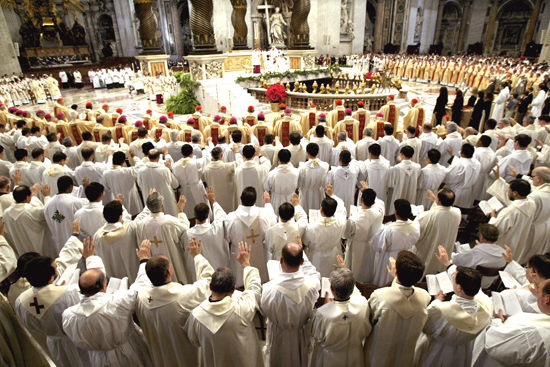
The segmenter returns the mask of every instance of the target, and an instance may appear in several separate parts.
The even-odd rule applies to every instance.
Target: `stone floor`
[[[163,104],[157,106],[156,102],[147,100],[144,94],[140,94],[136,96],[131,96],[126,89],[122,88],[109,90],[105,89],[99,89],[85,88],[80,90],[76,89],[61,90],[65,106],[69,107],[73,104],[77,104],[80,110],[84,109],[87,102],[93,103],[94,109],[100,109],[103,104],[108,104],[112,113],[118,108],[122,108],[124,115],[128,116],[131,121],[139,120],[145,113],[147,109],[153,110],[154,116],[166,114],[166,112]],[[409,101],[414,98],[419,99],[424,105],[427,112],[426,117],[427,121],[431,120],[432,112],[439,94],[439,85],[428,84],[413,82],[403,82],[403,84],[409,86],[410,89],[407,100],[403,99],[397,100],[397,104],[401,107],[401,116],[404,116],[409,108]],[[53,110],[53,102],[49,101],[45,104],[37,105],[25,105],[19,108],[27,110],[34,114],[39,108],[50,114]],[[270,111],[264,111],[267,120],[271,120],[275,115],[269,117]],[[450,100],[454,94],[454,88],[449,88]],[[176,116],[176,120],[187,118],[189,116]],[[214,114],[218,111],[202,111],[206,113]]]

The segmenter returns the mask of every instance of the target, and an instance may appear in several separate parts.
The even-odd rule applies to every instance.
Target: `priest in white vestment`
[[[201,348],[201,359],[206,367],[264,367],[261,350],[254,324],[254,320],[259,304],[262,290],[260,276],[258,270],[250,265],[251,252],[258,250],[259,246],[249,246],[240,242],[238,249],[239,255],[234,257],[244,270],[240,278],[244,280],[245,289],[239,297],[233,297],[236,286],[235,275],[230,269],[222,268],[214,272],[210,286],[212,293],[210,297],[193,310],[185,326],[186,334],[193,345]]]
[[[188,202],[186,206],[185,213],[188,218],[193,218],[193,210],[197,204],[208,202],[204,196],[206,192],[203,183],[201,179],[203,170],[210,162],[210,154],[207,152],[202,158],[198,158],[193,157],[193,147],[189,144],[184,144],[181,149],[182,158],[172,165],[172,172],[178,181],[181,188],[180,190],[181,194],[185,196]]]
[[[475,151],[474,147],[467,143],[462,146],[460,153],[460,158],[452,157],[452,164],[447,168],[445,182],[448,186],[456,195],[454,205],[460,208],[472,208],[474,200],[473,195],[473,186],[479,177],[481,164],[473,156]]]
[[[436,148],[438,142],[438,138],[436,133],[434,133],[432,129],[432,125],[428,123],[424,123],[422,127],[422,132],[419,137],[422,142],[422,147],[419,158],[421,164],[423,168],[426,164],[424,159],[427,155],[428,151]]]
[[[327,196],[321,203],[318,218],[308,224],[304,236],[304,243],[308,257],[317,270],[323,277],[329,277],[333,268],[334,260],[338,255],[342,256],[342,251],[341,240],[349,238],[353,236],[353,223],[346,221],[346,212],[344,202],[334,194],[334,190],[331,185],[327,183],[325,189]]]
[[[297,243],[287,243],[281,251],[282,255],[279,259],[282,272],[263,285],[260,307],[262,312],[267,318],[267,324],[266,345],[264,349],[265,358],[270,367],[300,366],[307,367],[309,354],[309,340],[306,325],[311,316],[321,288],[321,276],[305,255],[302,248],[301,240],[297,239]]]
[[[237,206],[237,198],[235,178],[235,169],[243,162],[242,155],[238,151],[238,147],[236,143],[231,146],[232,151],[235,155],[235,161],[226,163],[223,160],[224,153],[221,147],[217,146],[211,151],[212,161],[208,166],[204,168],[203,177],[208,186],[212,187],[218,195],[218,203],[226,213],[234,211]]]
[[[96,269],[88,270],[81,275],[79,281],[80,290],[84,297],[79,303],[66,309],[63,313],[62,318],[64,331],[77,347],[89,351],[90,361],[89,365],[93,367],[110,366],[127,366],[144,367],[152,365],[152,361],[140,328],[133,322],[132,315],[135,310],[138,292],[148,286],[150,282],[145,273],[145,264],[148,260],[151,244],[147,241],[143,242],[137,254],[140,264],[136,282],[130,286],[128,290],[120,289],[111,294],[106,293],[107,284],[106,275],[103,271]]]
[[[448,122],[446,129],[446,136],[444,140],[438,141],[437,148],[440,152],[442,156],[440,163],[446,167],[450,166],[449,160],[451,156],[460,157],[460,153],[462,145],[462,137],[458,131],[458,127],[456,123],[452,122]]]
[[[456,240],[461,219],[461,214],[460,209],[453,207],[455,200],[455,195],[452,190],[444,188],[438,191],[435,203],[431,208],[420,214],[415,218],[415,222],[418,222],[420,227],[420,236],[413,250],[421,259],[425,260],[425,274],[434,274],[439,273],[445,270],[434,255],[438,246],[443,246],[447,252],[452,252]]]
[[[388,215],[394,214],[394,206],[390,204],[399,199],[404,199],[413,204],[416,204],[417,192],[417,186],[421,172],[421,168],[419,164],[412,161],[414,150],[411,146],[403,146],[400,150],[400,154],[398,159],[399,163],[389,169],[388,180],[387,186],[390,188],[388,196],[389,205],[388,206]]]
[[[499,160],[498,165],[503,168],[499,170],[500,177],[504,179],[509,183],[514,179],[511,175],[511,171],[509,166],[513,166],[517,172],[523,175],[528,175],[533,158],[531,153],[527,149],[531,141],[530,137],[524,134],[520,134],[515,136],[513,145],[514,149],[509,155]]]
[[[416,137],[416,128],[413,126],[409,126],[405,131],[406,136],[403,139],[403,140],[399,146],[399,150],[404,146],[411,146],[414,150],[414,154],[411,160],[415,163],[420,164],[420,153],[422,150],[422,140]]]
[[[164,212],[177,218],[178,214],[175,197],[174,190],[179,187],[178,181],[171,171],[171,160],[168,160],[164,165],[159,162],[161,152],[156,149],[150,150],[148,155],[149,161],[138,172],[137,180],[138,184],[141,189],[144,202],[147,198],[145,196],[151,189],[155,189],[165,198],[164,207]]]
[[[384,131],[385,135],[383,137],[378,139],[378,143],[381,148],[381,155],[389,161],[391,166],[394,166],[396,163],[396,154],[399,149],[399,141],[393,136],[394,130],[394,126],[386,122],[384,126]]]
[[[382,287],[389,283],[392,279],[386,268],[389,264],[390,258],[396,258],[399,252],[404,250],[409,251],[414,247],[420,237],[420,227],[419,223],[408,219],[411,215],[411,207],[409,201],[402,199],[398,199],[394,203],[396,222],[391,222],[382,226],[380,230],[375,236],[373,242],[373,249],[378,255],[378,262],[373,283]]]
[[[350,206],[354,204],[354,200],[356,188],[359,179],[360,169],[358,162],[352,159],[351,153],[347,150],[341,150],[339,157],[339,166],[333,166],[329,172],[327,173],[326,182],[334,188],[334,193],[344,202],[344,206],[346,210],[346,215],[350,213]]]
[[[261,156],[260,147],[254,147],[251,145],[245,145],[243,148],[244,163],[235,168],[235,178],[237,193],[241,193],[246,187],[254,187],[257,193],[262,193],[265,191],[264,186],[264,182],[271,168],[271,162],[266,158]],[[263,208],[263,201],[257,205]],[[254,159],[257,155],[259,162],[256,162]],[[260,274],[262,274],[261,267],[260,269]]]
[[[37,197],[40,185],[36,185],[31,188],[24,186],[19,186],[14,189],[13,198],[15,202],[3,212],[2,219],[6,226],[5,238],[14,250],[16,256],[20,256],[27,252],[35,252],[54,258],[59,254],[59,252],[53,239],[44,214],[44,206]],[[50,199],[49,194],[49,187],[45,186],[42,191],[46,204]]]
[[[152,284],[139,292],[136,304],[136,313],[155,366],[176,367],[180,366],[199,367],[199,349],[192,345],[185,331],[184,327],[192,311],[210,296],[210,284],[214,270],[207,260],[201,254],[201,247],[215,244],[200,243],[193,237],[188,247],[188,252],[194,260],[194,267],[197,275],[197,281],[187,284],[172,282],[173,269],[168,258],[162,255],[152,256],[146,264],[146,273]]]
[[[57,182],[58,193],[51,198],[44,206],[44,214],[45,218],[59,252],[63,245],[71,235],[71,226],[74,219],[74,213],[88,203],[87,199],[77,197],[72,195],[73,189],[73,180],[68,176],[60,176]],[[88,185],[85,181],[83,186]]]
[[[388,271],[384,265],[384,271],[392,273],[390,277],[394,277],[391,286],[375,290],[369,299],[370,319],[372,330],[365,343],[365,366],[369,367],[386,366],[403,366],[412,365],[414,359],[416,342],[421,333],[428,316],[427,307],[431,298],[427,291],[413,286],[422,278],[424,270],[423,262],[415,255],[408,251],[400,251],[391,268],[387,265]]]
[[[104,270],[101,259],[94,255],[94,246],[90,239],[86,240],[84,246],[77,238],[79,230],[77,222],[73,227],[74,233],[64,246],[59,257],[55,262],[52,258],[44,256],[35,257],[26,264],[26,273],[27,279],[32,287],[21,294],[16,300],[15,309],[26,328],[33,333],[46,335],[49,352],[57,366],[66,367],[87,367],[90,363],[88,351],[77,347],[73,343],[64,332],[61,320],[61,316],[65,309],[79,303],[82,297],[76,284],[70,285],[57,284],[60,278],[67,269],[81,271],[75,267],[84,254],[87,269],[92,269]]]
[[[178,217],[175,217],[163,212],[165,200],[159,192],[154,192],[149,194],[146,201],[146,205],[150,212],[149,216],[143,219],[143,230],[137,233],[138,244],[146,239],[152,243],[151,252],[151,256],[162,255],[167,257],[170,261],[174,270],[173,279],[178,282],[187,283],[187,277],[185,269],[184,254],[185,247],[183,246],[181,241],[185,232],[189,229],[190,223],[184,211],[186,203],[186,198],[182,195],[176,204],[178,213]]]
[[[452,280],[454,294],[451,301],[445,301],[443,291],[438,294],[428,307],[428,317],[416,347],[415,366],[445,366],[470,367],[472,363],[472,352],[475,338],[481,333],[491,320],[493,309],[491,300],[480,290],[481,280],[481,274],[476,270],[465,267],[452,267],[448,270],[449,276]]]
[[[263,208],[256,206],[257,195],[254,187],[246,187],[241,194],[241,203],[235,212],[229,213],[227,217],[224,221],[225,235],[225,239],[230,245],[230,251],[235,253],[238,249],[237,245],[241,242],[249,242],[255,250],[252,253],[251,262],[258,271],[260,275],[262,283],[266,283],[269,279],[267,271],[267,262],[269,259],[269,252],[264,243],[266,231],[271,227],[276,224],[277,218],[270,203],[270,198],[268,193],[264,192],[262,200],[265,205]],[[239,287],[244,284],[242,276],[238,270],[238,262],[232,257],[230,264],[231,270],[235,269],[236,283]]]
[[[279,260],[281,257],[281,252],[284,246],[297,236],[303,237],[308,222],[306,213],[300,205],[300,201],[297,194],[293,194],[292,203],[283,203],[279,208],[278,216],[280,221],[267,230],[265,236],[265,245],[269,252],[269,256],[271,260]]]
[[[201,255],[216,269],[224,267],[230,267],[230,253],[229,246],[224,237],[224,221],[227,215],[223,209],[217,201],[212,187],[208,187],[206,196],[211,205],[214,219],[210,222],[211,211],[209,206],[203,203],[197,205],[194,209],[195,226],[191,227],[185,234],[182,243],[187,243],[188,239],[195,238],[200,243],[202,240]],[[187,251],[184,256],[188,282],[195,282],[197,278],[195,271],[194,259]]]
[[[315,136],[310,138],[310,142],[318,144],[319,150],[318,157],[322,162],[330,163],[334,141],[329,137],[325,133],[326,128],[327,129],[325,125],[320,125],[315,128]]]
[[[276,214],[278,214],[279,206],[285,203],[291,202],[293,195],[298,187],[298,170],[290,163],[291,155],[290,151],[287,148],[279,150],[277,154],[278,165],[273,170],[269,171],[263,183],[264,190],[270,193],[273,208]]]
[[[330,274],[331,290],[334,295],[334,299],[326,299],[325,304],[314,311],[310,324],[310,332],[315,341],[311,363],[311,367],[332,366],[352,367],[365,365],[363,343],[370,333],[371,329],[368,301],[359,292],[355,285],[354,274],[348,269],[344,267],[339,267]]]
[[[94,163],[94,149],[87,147],[82,149],[81,153],[84,160],[74,171],[76,182],[82,182],[85,177],[88,178],[91,183],[94,182],[104,185],[103,173],[109,169],[112,164],[112,152],[108,152],[108,161],[104,163],[100,162]],[[104,194],[103,201],[103,205],[115,199],[111,191],[107,189]]]
[[[104,186],[109,189],[114,196],[123,195],[123,205],[131,215],[134,216],[140,213],[143,209],[142,201],[136,185],[136,180],[138,176],[139,166],[129,166],[126,162],[126,155],[121,151],[113,153],[113,163],[111,167],[103,173]],[[140,160],[134,153],[133,160],[139,162]],[[128,166],[123,167],[124,163]]]
[[[508,86],[505,84],[501,84],[501,88],[499,94],[494,100],[494,106],[492,110],[491,118],[492,118],[498,121],[504,117],[504,111],[510,94]]]
[[[377,198],[374,190],[367,187],[365,182],[365,186],[359,195],[360,205],[357,212],[351,214],[349,220],[355,224],[355,236],[347,241],[345,257],[345,264],[352,272],[358,282],[372,284],[376,268],[376,263],[375,259],[376,255],[372,245],[375,234],[380,230],[383,220],[385,212],[385,207],[384,202]]]
[[[366,161],[369,157],[369,153],[368,149],[370,145],[371,145],[377,142],[372,138],[373,134],[373,129],[365,127],[363,132],[363,138],[356,143],[355,152],[356,150],[356,159],[359,161]]]
[[[311,208],[312,209],[317,210],[325,194],[324,189],[326,181],[326,176],[330,168],[328,164],[319,158],[320,152],[319,145],[312,142],[306,146],[308,161],[301,163],[298,169],[298,185],[300,193],[300,202],[302,207],[307,214]]]
[[[509,205],[497,212],[493,210],[490,214],[491,219],[489,223],[495,225],[499,231],[499,238],[496,244],[503,245],[508,245],[513,250],[514,256],[520,264],[524,264],[528,259],[526,256],[531,247],[526,244],[536,211],[536,203],[528,196],[531,192],[530,184],[526,180],[516,179],[509,183],[507,195],[510,201]],[[489,188],[488,192],[493,195],[502,197],[502,188],[506,186],[501,177]]]
[[[439,188],[443,182],[446,176],[446,168],[439,163],[442,154],[436,149],[432,149],[427,152],[427,156],[424,158],[425,162],[421,171],[417,188],[417,194],[416,203],[423,206],[425,210],[430,209],[432,202],[427,194],[428,190],[435,192],[439,191]]]
[[[390,204],[387,199],[389,170],[390,170],[390,162],[381,155],[381,148],[379,144],[376,143],[369,146],[369,160],[362,162],[360,180],[367,182],[369,187],[373,189],[376,193],[377,198],[383,201],[386,207]]]
[[[49,167],[45,169],[42,178],[42,185],[50,185],[51,194],[52,196],[57,194],[58,192],[57,182],[60,177],[65,176],[69,176],[74,182],[74,172],[67,165],[69,160],[66,154],[62,152],[56,152],[51,159],[53,164]]]
[[[473,187],[472,198],[475,202],[487,199],[487,189],[494,180],[490,175],[497,162],[496,155],[490,147],[491,139],[488,135],[481,135],[477,143],[473,158],[477,160],[480,164],[479,176]]]

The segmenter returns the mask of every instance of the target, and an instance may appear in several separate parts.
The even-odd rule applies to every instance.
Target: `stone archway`
[[[458,39],[462,15],[462,11],[457,2],[449,1],[444,4],[443,12],[442,16],[438,43],[443,45],[442,53],[443,55],[456,52],[458,45]]]
[[[510,0],[502,5],[497,14],[497,31],[493,47],[493,52],[503,54],[520,52],[524,47],[525,38],[530,18],[533,11],[533,5],[527,0]]]
[[[377,4],[371,0],[367,1],[366,8],[365,30],[364,33],[364,43],[363,50],[367,52],[373,52],[375,35],[375,27],[377,19],[376,8]]]

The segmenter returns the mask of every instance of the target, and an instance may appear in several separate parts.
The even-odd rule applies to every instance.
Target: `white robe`
[[[475,152],[473,158],[475,158],[480,164],[479,174],[478,178],[473,186],[472,199],[480,201],[485,200],[487,196],[486,192],[493,180],[490,175],[497,162],[497,159],[495,154],[490,147],[476,147]]]
[[[105,187],[109,189],[114,197],[120,194],[124,197],[123,203],[125,207],[131,215],[138,215],[143,209],[143,205],[138,191],[136,185],[136,181],[138,174],[138,167],[135,166],[131,167],[125,167],[114,165],[104,172],[103,177]],[[138,158],[133,157],[137,162]]]
[[[257,269],[250,266],[244,269],[244,275],[239,271],[244,279],[245,290],[238,299],[227,297],[220,301],[216,302],[205,301],[194,309],[185,326],[186,333],[191,343],[197,347],[201,347],[201,359],[206,367],[263,367],[264,365],[259,343],[253,321],[258,308],[261,295],[261,280]]]
[[[442,302],[435,299],[428,307],[428,318],[423,328],[423,333],[418,340],[415,357],[415,366],[443,366],[470,367],[471,365],[474,340],[490,321],[492,314],[492,305],[490,299],[482,293],[471,300],[466,299],[453,295],[451,302]]]
[[[83,163],[74,170],[75,178],[78,183],[83,182],[84,176],[88,178],[90,182],[96,182],[105,185],[103,177],[105,171],[109,169],[112,164],[112,156],[110,156],[107,163],[96,163],[88,161]],[[108,188],[104,190],[103,204],[106,204],[111,201],[115,199],[112,193]]]
[[[214,220],[211,224],[208,219],[205,224],[197,224],[189,229],[182,240],[183,244],[187,244],[190,238],[195,237],[197,242],[202,241],[201,252],[202,256],[216,269],[223,267],[230,267],[230,259],[231,255],[229,249],[229,244],[225,241],[224,234],[224,227],[223,222],[227,216],[217,201],[212,206],[213,208]],[[188,281],[193,282],[197,279],[195,271],[194,258],[186,251],[184,256],[185,260]]]
[[[371,331],[368,302],[362,295],[354,293],[347,301],[334,301],[322,306],[315,311],[311,321],[311,334],[315,341],[311,365],[313,367],[321,367],[340,366],[347,367],[364,366],[364,359],[363,342]]]
[[[421,169],[421,173],[419,179],[417,187],[418,188],[416,201],[417,205],[422,205],[426,209],[430,208],[433,202],[427,199],[428,195],[427,190],[431,190],[435,194],[439,191],[439,187],[444,180],[446,175],[446,168],[438,163],[434,164],[429,164]]]
[[[361,170],[361,175],[360,179],[367,182],[370,188],[372,188],[376,193],[377,198],[383,201],[386,207],[388,206],[387,194],[388,190],[388,183],[390,164],[388,160],[381,156],[379,157],[381,158],[364,161]],[[359,201],[357,205],[360,205]]]
[[[271,203],[277,216],[280,205],[286,202],[291,203],[293,194],[294,194],[298,186],[298,170],[290,164],[281,164],[268,173],[263,183],[264,190],[269,192],[271,196]]]
[[[44,214],[45,218],[54,240],[58,251],[60,251],[64,244],[71,235],[72,233],[72,225],[76,211],[88,203],[88,199],[79,198],[69,194],[57,194],[50,199],[44,206]]]
[[[264,206],[262,198],[264,191],[264,181],[271,168],[271,163],[266,159],[262,159],[260,164],[253,161],[247,161],[235,168],[235,178],[237,190],[237,196],[240,196],[245,187],[255,187],[258,200],[257,200],[256,204],[259,208]]]
[[[324,187],[325,189],[326,178],[329,168],[328,164],[319,158],[311,159],[304,163],[301,163],[298,169],[298,185],[300,192],[300,204],[307,214],[310,209],[319,210],[321,202],[325,195]]]
[[[194,158],[183,158],[176,162],[172,167],[172,171],[178,182],[179,182],[181,195],[186,196],[187,202],[184,211],[187,216],[194,219],[194,211],[195,206],[201,203],[207,203],[207,200],[204,196],[206,192],[204,185],[201,179],[203,168],[210,163],[209,155],[208,157],[198,159]]]
[[[269,259],[269,253],[264,244],[265,232],[276,223],[277,218],[270,203],[266,204],[264,208],[260,208],[256,206],[248,207],[240,205],[237,210],[229,214],[224,221],[225,233],[225,239],[230,245],[230,252],[234,253],[238,255],[238,246],[239,242],[246,242],[252,249],[250,263],[258,269],[262,282],[268,282],[267,263]],[[236,277],[236,283],[237,287],[242,286],[243,282],[242,274],[239,270],[240,265],[234,257],[231,257],[230,266]]]
[[[399,148],[399,141],[392,135],[388,135],[390,136],[385,136],[381,138],[377,141],[381,148],[381,155],[385,158],[390,162],[390,166],[394,166],[396,163],[396,153]]]
[[[409,146],[413,148],[414,150],[414,154],[412,158],[410,159],[415,163],[420,164],[420,153],[422,150],[422,140],[419,139],[415,137],[414,138],[410,138],[405,140],[400,144],[396,154],[399,155],[400,150],[405,146]]]
[[[498,269],[503,267],[506,265],[506,261],[502,255],[505,254],[505,249],[501,246],[489,243],[478,243],[474,248],[464,252],[452,254],[452,261],[454,265],[468,267],[474,269],[478,266],[482,266],[488,268]],[[486,277],[482,277],[481,287],[485,289],[489,287],[497,277]]]
[[[450,165],[448,162],[451,157],[448,150],[452,149],[453,155],[458,158],[460,157],[460,153],[462,145],[462,139],[461,135],[457,132],[449,133],[444,140],[438,141],[436,148],[441,154],[441,158],[439,163],[446,167]]]
[[[321,287],[321,277],[309,260],[305,257],[304,262],[298,271],[291,273],[282,273],[267,283],[263,285],[261,300],[260,304],[262,313],[267,317],[267,328],[265,352],[266,359],[271,367],[299,366],[308,367],[309,345],[308,334],[306,330],[306,325],[313,312],[314,306],[318,298]]]
[[[4,211],[2,219],[6,224],[5,238],[12,247],[16,255],[20,256],[27,252],[37,252],[43,256],[48,256],[54,258],[60,253],[53,239],[45,217],[43,205],[36,197],[32,199],[30,204],[19,203],[15,203]],[[50,198],[46,196],[45,201],[47,202]]]
[[[370,319],[372,330],[365,343],[365,366],[369,367],[386,366],[408,366],[413,363],[416,343],[418,338],[427,319],[427,307],[431,297],[425,290],[414,287],[406,287],[399,284],[394,280],[391,286],[375,290],[369,299]]]
[[[351,163],[347,166],[342,166],[332,167],[330,171],[327,173],[326,182],[332,185],[334,191],[334,195],[341,199],[344,203],[347,215],[350,211],[350,205],[354,204],[355,189],[358,182],[358,178],[360,173],[360,167],[356,164]]]
[[[390,187],[391,199],[388,199],[388,215],[394,214],[395,210],[393,203],[398,199],[404,199],[408,200],[410,204],[416,204],[417,192],[417,186],[421,172],[421,168],[419,164],[415,163],[411,160],[404,160],[389,169],[387,186]]]
[[[184,252],[187,244],[181,242],[184,234],[189,228],[190,224],[185,213],[178,213],[177,218],[161,212],[159,213],[152,213],[147,217],[143,221],[144,230],[137,233],[138,244],[145,240],[151,241],[151,255],[165,255],[170,261],[173,268],[173,274],[172,279],[176,282],[187,283],[187,279],[184,262]]]
[[[337,206],[336,211],[332,217],[321,217],[307,225],[303,240],[304,245],[307,246],[306,251],[311,262],[323,277],[329,277],[334,268],[333,265],[336,261],[337,255],[342,255],[341,239],[352,237],[353,231],[353,226],[346,219],[346,212],[344,203],[338,196],[334,195],[331,197],[337,201]]]
[[[177,180],[170,170],[162,164],[155,162],[147,162],[144,168],[141,168],[138,172],[137,181],[142,193],[143,200],[145,203],[148,195],[151,188],[155,188],[164,198],[164,212],[169,215],[176,216],[178,215],[174,190],[178,188],[179,184]]]
[[[35,160],[32,161],[29,166],[26,170],[21,172],[22,174],[22,183],[23,181],[23,177],[25,177],[25,181],[31,183],[31,186],[37,183],[41,183],[44,171],[51,165],[50,159],[45,158],[48,163]]]
[[[476,183],[480,173],[481,164],[474,158],[467,158],[461,157],[460,159],[456,158],[453,158],[452,164],[447,168],[445,181],[455,194],[454,206],[461,208],[472,208],[474,199],[473,194],[473,185]]]
[[[369,146],[377,142],[373,138],[369,137],[365,137],[357,142],[356,145],[356,159],[360,161],[365,161],[369,158],[369,154],[368,150]]]
[[[217,198],[220,205],[226,213],[234,211],[237,206],[237,196],[235,178],[235,170],[237,166],[243,162],[241,154],[237,154],[235,162],[225,163],[220,160],[211,162],[204,170],[204,181],[215,190]]]
[[[2,235],[0,235],[0,282],[4,281],[16,268],[17,264],[17,259],[15,254],[13,250]]]
[[[379,286],[384,286],[392,280],[391,276],[386,269],[386,265],[390,266],[389,257],[397,258],[397,254],[402,250],[411,250],[420,237],[420,226],[418,222],[398,220],[395,222],[391,222],[382,226],[380,230],[375,236],[373,242],[373,248],[375,252],[379,253],[378,259],[378,263],[373,283]]]
[[[513,166],[517,171],[519,173],[526,176],[529,172],[533,157],[529,151],[525,150],[513,150],[512,153],[503,158],[499,160],[499,173],[500,177],[504,178],[508,183],[516,178],[511,176],[508,174],[511,173],[509,165]],[[494,177],[494,175],[490,174]]]
[[[458,208],[439,205],[434,205],[431,209],[426,211],[415,218],[415,222],[418,222],[420,227],[420,236],[414,248],[414,252],[418,255],[421,260],[425,261],[425,270],[424,274],[435,274],[444,271],[445,267],[440,263],[434,255],[437,252],[438,246],[443,246],[449,254],[453,251],[461,218],[461,212]]]
[[[355,223],[355,235],[352,240],[348,240],[345,255],[345,261],[346,265],[353,273],[356,281],[371,284],[373,281],[376,268],[376,254],[372,245],[375,234],[380,230],[383,220],[385,212],[384,202],[377,198],[374,205],[367,209],[359,208],[358,212],[351,215],[349,220]]]
[[[279,222],[268,229],[265,235],[265,245],[269,252],[269,256],[271,260],[280,260],[283,247],[289,243],[295,242],[296,235],[299,235],[302,239],[307,225],[307,215],[300,205],[295,207],[295,216],[286,222]]]
[[[133,321],[132,314],[135,309],[138,291],[150,284],[145,272],[145,262],[140,265],[136,282],[127,290],[119,290],[110,295],[100,292],[92,296],[83,298],[80,303],[67,309],[63,313],[63,329],[76,346],[89,351],[91,366],[95,367],[106,366],[127,366],[144,367],[152,364],[147,345],[144,340],[141,330]]]
[[[58,193],[57,182],[60,177],[64,176],[68,176],[72,178],[74,183],[75,178],[74,173],[68,166],[62,166],[56,163],[49,167],[44,170],[42,178],[42,185],[46,185],[46,184],[50,186],[50,194],[52,197]]]
[[[196,255],[193,266],[198,276],[198,281],[191,284],[183,285],[179,283],[173,282],[160,286],[150,286],[138,292],[138,300],[136,304],[136,314],[139,320],[155,366],[175,367],[180,366],[199,366],[199,350],[191,344],[185,332],[184,327],[193,309],[207,299],[210,294],[209,287],[214,270],[207,260],[201,255]]]
[[[531,109],[532,115],[536,118],[540,117],[542,112],[542,107],[546,98],[546,94],[545,93],[541,93],[539,92],[536,97],[535,97],[531,103]]]
[[[494,106],[492,111],[491,118],[495,119],[496,121],[500,121],[504,116],[504,112],[506,105],[506,101],[507,101],[510,94],[507,86],[506,88],[505,88],[499,92],[498,96],[495,98],[494,102]]]

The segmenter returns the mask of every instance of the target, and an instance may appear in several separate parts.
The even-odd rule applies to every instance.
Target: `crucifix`
[[[153,299],[152,299],[151,295],[148,299],[149,303],[151,303]]]
[[[342,318],[345,320],[349,319],[348,318],[348,316],[346,315]]]
[[[270,34],[271,29],[270,22],[269,9],[273,9],[277,7],[274,5],[268,5],[268,0],[264,0],[264,5],[258,5],[257,8],[259,10],[265,10],[265,16],[267,28],[267,30],[268,44],[271,45],[271,32]]]
[[[158,248],[160,243],[164,242],[159,240],[158,240],[156,236],[154,236],[154,240],[149,241],[154,244],[156,244],[154,245]]]
[[[44,307],[44,305],[39,305],[38,302],[37,297],[34,297],[34,303],[30,303],[30,304],[31,307],[35,307],[37,315],[38,314],[40,314],[40,309],[43,309]]]
[[[248,238],[252,238],[252,244],[255,244],[255,237],[259,237],[260,236],[259,234],[255,235],[254,236],[254,231],[255,230],[251,229],[251,236],[246,237],[248,240]]]

